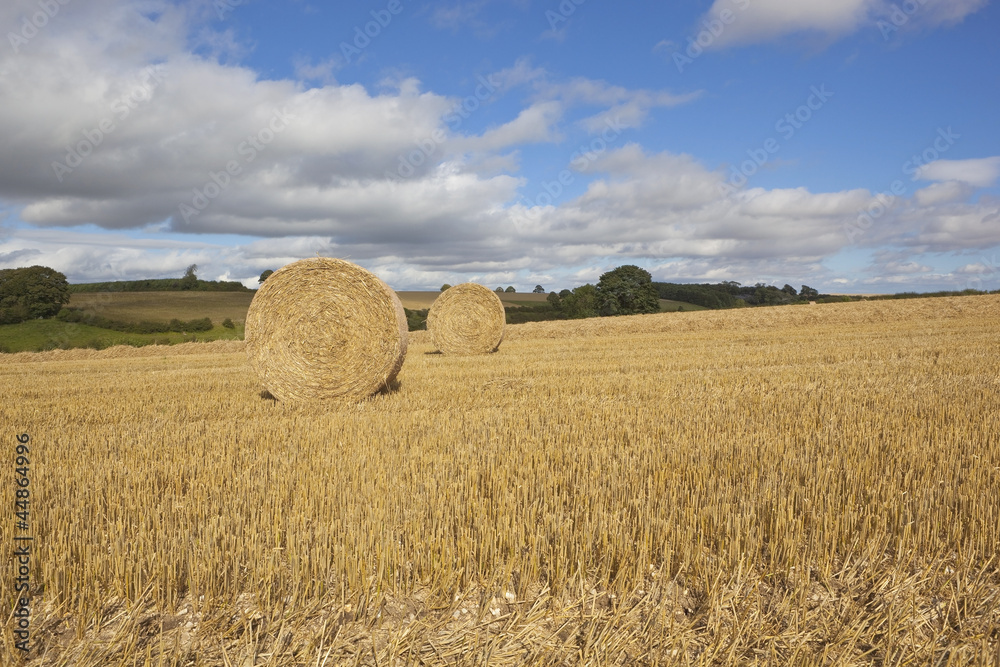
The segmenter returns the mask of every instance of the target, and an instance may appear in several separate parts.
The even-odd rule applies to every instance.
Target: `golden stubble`
[[[239,343],[1,356],[0,381],[5,439],[25,431],[32,437],[33,651],[29,664],[834,664],[991,664],[1000,641],[1000,526],[1000,297],[988,296],[655,315],[510,326],[498,353],[475,357],[438,355],[425,332],[414,333],[397,388],[355,405],[265,401]],[[7,617],[13,598],[10,576],[0,577],[0,611]],[[13,465],[0,467],[0,489],[13,490]],[[0,544],[13,544],[13,521],[0,521]],[[14,654],[8,623],[0,653]]]

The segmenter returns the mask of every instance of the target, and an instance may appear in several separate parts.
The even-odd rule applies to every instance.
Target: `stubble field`
[[[357,405],[288,405],[264,399],[238,342],[0,355],[3,450],[0,484],[4,507],[13,506],[15,435],[31,435],[32,632],[30,665],[659,664],[990,665],[1000,660],[1000,296],[984,296],[653,315],[511,326],[498,353],[469,359],[435,355],[425,332],[415,332],[397,389]],[[13,663],[13,516],[0,520],[1,659]]]

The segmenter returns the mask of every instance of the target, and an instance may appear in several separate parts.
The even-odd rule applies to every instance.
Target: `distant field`
[[[188,342],[205,342],[217,340],[241,340],[243,336],[243,322],[235,323],[235,329],[228,329],[221,326],[219,320],[213,320],[215,326],[209,331],[190,333],[169,332],[152,334],[142,334],[122,332],[81,324],[64,322],[53,319],[41,320],[32,320],[20,323],[0,326],[0,352],[17,352],[46,350],[60,348],[87,348],[102,349],[117,345],[141,346],[151,344],[170,345]]]
[[[111,319],[125,321],[168,321],[174,318],[184,320],[208,317],[217,325],[227,318],[243,323],[254,294],[250,292],[206,292],[200,291],[182,292],[158,291],[156,292],[74,293],[69,305]]]
[[[69,305],[113,319],[128,321],[152,320],[165,321],[175,318],[183,320],[208,317],[217,324],[227,317],[242,323],[255,293],[229,292],[161,292],[74,293]],[[404,308],[417,310],[429,308],[440,293],[436,291],[397,291]],[[504,306],[533,306],[546,304],[547,294],[521,293],[500,294]],[[660,299],[661,310],[671,312],[682,306],[684,311],[704,311],[703,307],[683,302]]]
[[[236,321],[244,321],[255,292],[177,292],[161,291],[154,292],[77,293],[73,294],[69,305],[113,319],[129,321],[150,320],[190,319],[208,317],[217,323],[228,317]],[[405,308],[418,310],[429,308],[440,293],[436,291],[401,291],[396,292]],[[501,295],[501,301],[507,306],[532,306],[546,303],[547,294],[516,293]],[[691,306],[692,311],[698,307]]]
[[[194,340],[205,341],[242,338],[245,318],[254,293],[236,292],[180,292],[159,291],[155,292],[117,292],[73,293],[69,306],[110,319],[125,322],[153,321],[162,322],[178,319],[185,321],[207,317],[216,325],[212,330],[195,334],[168,333],[152,334],[135,334],[53,320],[36,320],[14,325],[0,326],[0,352],[14,352],[76,347],[104,348],[113,345],[175,344]],[[433,291],[397,291],[403,306],[415,310],[428,309],[440,293]],[[544,305],[548,294],[519,293],[506,294],[500,296],[505,306],[514,307]],[[660,300],[661,310],[665,312],[706,310],[699,306],[678,301]],[[235,329],[222,328],[221,324],[227,317],[235,323]]]
[[[398,291],[396,292],[405,308],[417,310],[429,308],[440,293],[439,291]],[[547,294],[521,293],[504,293],[499,295],[504,306],[528,306],[541,305],[546,303]]]
[[[411,291],[396,292],[405,308],[418,310],[430,307],[440,292]],[[522,293],[505,293],[499,295],[503,304],[510,307],[545,305],[548,294]],[[707,310],[703,307],[684,302],[660,299],[661,312],[675,312],[681,308],[685,311],[692,311]]]
[[[208,317],[215,326],[209,331],[193,333],[170,332],[151,334],[128,333],[76,323],[65,322],[54,319],[28,321],[17,324],[0,326],[0,352],[15,352],[62,348],[90,347],[100,349],[114,345],[174,344],[195,341],[208,341],[224,339],[242,339],[244,321],[254,293],[236,292],[180,292],[159,291],[155,292],[72,293],[69,306],[112,320],[127,322],[151,321],[168,322],[173,319],[186,321]],[[226,318],[233,320],[235,327],[231,329],[220,326]]]

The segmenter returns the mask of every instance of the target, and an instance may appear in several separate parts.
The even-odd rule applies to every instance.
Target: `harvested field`
[[[69,306],[111,319],[132,322],[144,320],[168,321],[174,318],[185,320],[208,317],[217,324],[228,318],[242,322],[245,318],[255,292],[158,291],[150,292],[85,292],[72,294]]]
[[[1000,652],[1000,295],[654,315],[508,326],[499,352],[474,358],[434,355],[428,332],[413,332],[397,390],[326,410],[263,399],[240,342],[0,356],[1,427],[11,453],[18,433],[31,435],[32,665],[645,664],[746,665],[997,664]],[[9,618],[14,598],[10,576],[0,576],[0,613]],[[0,493],[13,493],[13,465],[0,466]],[[0,635],[0,657],[14,655],[11,625]],[[0,521],[0,542],[13,545],[14,521]]]

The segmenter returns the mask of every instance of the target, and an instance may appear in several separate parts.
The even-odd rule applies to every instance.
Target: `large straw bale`
[[[245,346],[251,364],[267,390],[279,400],[336,399],[361,399],[389,386],[401,369],[407,349],[408,329],[403,308],[395,292],[374,275],[361,267],[343,260],[319,257],[296,261],[277,270],[262,284],[252,302],[246,319]]]

